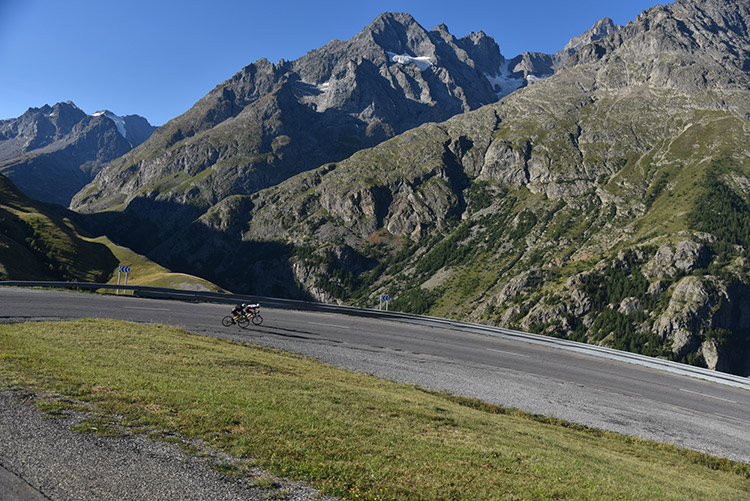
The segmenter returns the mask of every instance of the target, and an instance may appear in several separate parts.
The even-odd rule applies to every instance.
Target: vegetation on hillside
[[[715,125],[725,118],[697,114],[699,125],[688,129],[703,142],[682,145],[684,133],[669,144],[668,151],[682,160],[658,166],[656,159],[665,154],[665,142],[657,142],[643,156],[628,155],[610,164],[617,170],[587,182],[588,189],[561,187],[558,198],[549,197],[550,185],[539,185],[531,192],[526,184],[517,187],[506,181],[471,178],[453,203],[459,206],[432,206],[435,218],[425,222],[420,237],[391,235],[388,240],[403,239],[403,247],[374,245],[366,238],[357,245],[329,239],[290,256],[291,261],[318,272],[314,286],[336,300],[372,307],[382,293],[392,296],[391,309],[488,322],[701,365],[709,363],[702,350],[719,350],[729,362],[721,367],[741,374],[749,370],[750,345],[746,342],[748,329],[732,311],[750,284],[746,262],[750,241],[750,215],[744,184],[744,163],[732,152],[737,139]],[[676,311],[671,296],[691,275],[711,290],[710,277],[719,277],[735,297],[712,307],[710,315],[691,327],[690,339],[674,344],[674,332],[660,328],[661,316]],[[301,211],[285,228],[293,235],[309,216]],[[317,184],[334,184],[339,172],[348,172],[340,166]],[[323,225],[358,228],[331,215]],[[719,312],[736,320],[722,323],[712,318]],[[359,159],[349,161],[351,171],[368,164]],[[528,279],[515,291],[510,284],[524,275]],[[502,132],[513,137],[528,132],[505,128]],[[345,247],[348,259],[337,259]],[[719,145],[723,155],[710,155]],[[557,157],[564,163],[569,153]]]
[[[19,192],[6,177],[0,175],[0,269],[0,279],[23,280],[50,280],[106,282],[117,265],[117,260],[105,245],[84,240],[70,221],[61,217],[53,210],[42,203],[33,201]]]
[[[124,264],[130,266],[129,284],[192,289],[222,290],[206,280],[190,275],[174,273],[125,247],[115,245],[106,237],[92,238],[66,216],[65,211],[58,207],[53,207],[26,197],[5,177],[0,174],[0,280],[39,280],[114,283],[117,279],[118,266]]]

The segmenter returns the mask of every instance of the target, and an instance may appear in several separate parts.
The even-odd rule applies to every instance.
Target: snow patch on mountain
[[[499,69],[498,75],[494,76],[486,73],[484,74],[492,86],[498,97],[500,99],[508,95],[524,85],[524,79],[522,78],[512,76],[512,74],[509,68],[510,61],[507,59]]]
[[[530,74],[526,76],[526,79],[529,85],[536,83],[548,77],[544,76],[540,77],[532,74]]]
[[[411,56],[407,54],[398,54],[388,51],[386,52],[391,59],[391,61],[397,63],[405,65],[412,63],[416,64],[419,68],[419,69],[423,71],[435,65],[430,58],[425,56],[417,57]]]
[[[103,115],[112,120],[115,124],[118,131],[123,137],[123,138],[127,138],[127,132],[124,118],[116,115],[110,111],[106,110],[97,112],[92,115],[95,116],[101,116]]]

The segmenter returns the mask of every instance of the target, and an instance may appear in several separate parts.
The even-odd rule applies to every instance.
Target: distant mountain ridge
[[[190,221],[227,196],[250,194],[327,162],[336,161],[424,123],[439,121],[490,103],[536,79],[533,61],[513,70],[523,58],[506,59],[493,39],[480,31],[458,39],[443,24],[427,32],[410,14],[384,13],[349,41],[336,40],[291,62],[271,63],[261,58],[215,88],[187,112],[162,126],[148,142],[112,163],[72,200],[72,209],[91,213],[114,207],[126,208],[133,216],[177,225]]]
[[[578,36],[571,38],[564,48],[553,54],[548,54],[532,52],[523,53],[509,62],[514,73],[521,72],[528,81],[535,82],[552,75],[574,54],[585,46],[620,30],[622,26],[615,24],[610,18],[605,17],[595,23],[593,27]]]
[[[68,206],[73,195],[92,179],[104,164],[124,154],[150,137],[155,129],[145,118],[135,115],[120,117],[106,110],[89,116],[73,103],[69,101],[39,108],[30,108],[18,118],[0,121],[0,172],[6,175],[25,193],[34,199]]]

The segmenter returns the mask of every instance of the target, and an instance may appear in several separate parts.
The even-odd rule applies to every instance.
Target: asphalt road
[[[0,287],[0,322],[71,319],[84,317],[111,318],[176,325],[198,334],[245,341],[299,353],[341,367],[372,374],[384,378],[477,398],[499,405],[513,407],[586,425],[677,445],[750,464],[750,391],[619,361],[522,341],[409,323],[323,313],[262,309],[264,324],[246,329],[221,327],[220,320],[231,308],[221,305]]]

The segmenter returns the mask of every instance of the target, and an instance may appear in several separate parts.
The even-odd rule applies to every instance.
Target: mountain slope
[[[221,201],[186,230],[163,243],[153,254],[186,269],[192,269],[230,287],[258,293],[283,293],[373,306],[382,293],[393,296],[392,308],[510,326],[689,362],[747,375],[750,370],[750,266],[750,150],[750,36],[750,6],[734,0],[683,0],[649,10],[623,29],[581,48],[551,77],[508,96],[500,102],[440,123],[426,124],[340,162],[331,163],[251,196],[234,196]]]
[[[35,199],[67,206],[75,193],[92,180],[104,164],[126,153],[149,137],[155,128],[144,119],[134,115],[119,117],[107,111],[88,116],[70,101],[40,108],[30,108],[19,118],[0,121],[0,172],[6,175],[25,193]]]
[[[132,205],[130,210],[159,203],[204,209],[231,194],[249,194],[324,163],[342,159],[357,151],[429,120],[441,120],[498,99],[484,73],[498,73],[502,57],[494,41],[480,33],[457,41],[443,25],[429,33],[407,14],[383,14],[350,41],[333,41],[321,49],[313,50],[296,61],[273,64],[264,59],[252,64],[211,92],[186,113],[159,129],[152,139],[111,166],[74,200],[76,210],[92,211],[127,205],[136,197],[146,200]]]
[[[56,212],[43,204],[32,200],[20,192],[7,177],[0,174],[0,275],[1,280],[53,280],[106,282],[118,264],[117,260],[105,245],[84,240],[70,220],[59,216]]]
[[[525,84],[533,65],[514,71],[493,40],[480,31],[457,40],[444,24],[428,32],[408,14],[383,14],[350,41],[335,40],[294,61],[273,64],[263,59],[250,65],[200,100],[192,109],[159,129],[149,141],[110,165],[73,199],[72,208],[82,212],[99,212],[105,210],[127,210],[130,216],[159,223],[164,232],[190,221],[227,196],[250,194],[328,162],[341,160],[363,148],[370,147],[425,122],[439,121],[492,102]]]
[[[0,174],[0,280],[42,280],[117,283],[116,269],[121,263],[130,266],[129,284],[168,287],[195,290],[222,291],[216,285],[195,276],[172,272],[135,253],[129,249],[115,245],[105,237],[93,238],[87,236],[74,222],[75,214],[59,207],[47,205],[31,199],[19,191],[8,178]]]

